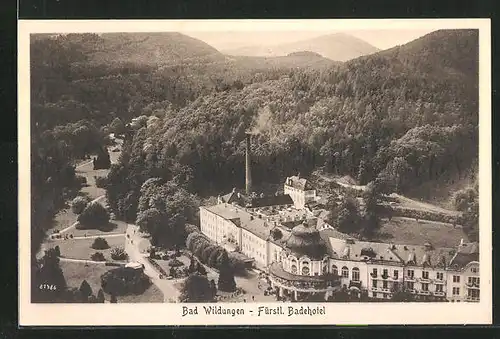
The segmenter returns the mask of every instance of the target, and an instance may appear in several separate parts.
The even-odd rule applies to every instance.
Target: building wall
[[[305,256],[298,257],[294,255],[288,255],[282,251],[281,261],[284,270],[290,273],[298,275],[317,276],[323,275],[324,268],[328,272],[328,266],[329,262],[327,257],[326,260],[313,260],[309,257]]]
[[[416,295],[426,297],[424,296],[446,297],[447,293],[447,273],[445,269],[427,266],[428,267],[416,266],[407,266],[405,269],[405,282],[406,288],[411,290],[413,286]],[[414,279],[409,278],[413,272]]]
[[[479,283],[479,262],[471,262],[460,271],[450,270],[447,273],[447,299],[453,302],[475,301],[479,301],[480,288],[477,286],[472,286],[472,282]]]
[[[240,229],[242,230],[242,242],[240,248],[241,252],[251,258],[255,259],[256,263],[262,266],[267,266],[268,261],[267,248],[267,241],[262,239],[250,232],[244,229]]]
[[[366,262],[358,261],[347,260],[337,259],[330,259],[329,266],[329,272],[334,274],[334,265],[337,269],[337,273],[340,277],[341,282],[341,286],[349,287],[350,282],[353,281],[353,269],[355,268],[359,269],[359,281],[361,284],[361,289],[366,289],[368,281],[367,264]],[[347,268],[348,277],[343,276],[342,268]]]
[[[281,246],[278,245],[270,241],[267,242],[268,248],[268,252],[267,256],[268,260],[267,265],[269,265],[274,262],[278,262],[282,259],[280,258],[282,249]]]
[[[215,242],[219,244],[224,242],[231,238],[232,238],[239,247],[241,247],[241,229],[237,226],[231,221],[224,218],[202,207],[200,209],[200,228],[202,232]]]
[[[294,207],[298,209],[304,209],[306,203],[314,201],[316,197],[316,190],[310,190],[304,191],[285,184],[284,187],[284,195],[289,194],[292,199],[294,202]]]
[[[368,267],[367,273],[368,279],[368,296],[371,298],[384,299],[388,299],[392,297],[393,290],[402,286],[404,277],[404,267],[396,262],[392,263],[368,263],[367,267]],[[385,273],[388,277],[383,279]]]

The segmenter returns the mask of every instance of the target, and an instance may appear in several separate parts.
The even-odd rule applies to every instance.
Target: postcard
[[[214,325],[487,324],[492,322],[491,117],[491,44],[489,19],[334,19],[322,20],[19,20],[19,289],[20,326]]]

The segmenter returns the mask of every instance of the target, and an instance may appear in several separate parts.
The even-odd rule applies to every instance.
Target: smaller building
[[[451,302],[480,302],[480,281],[479,258],[479,243],[464,243],[462,240],[454,256],[451,261],[448,270],[448,288],[447,292],[448,298]]]
[[[315,202],[317,198],[316,191],[305,178],[301,178],[298,174],[297,176],[286,177],[284,188],[284,194],[290,196],[293,201],[295,209],[305,209],[306,204],[310,203]]]

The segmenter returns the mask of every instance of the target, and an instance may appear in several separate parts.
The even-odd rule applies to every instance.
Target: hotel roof
[[[329,245],[329,253],[332,257],[342,259],[357,261],[367,261],[409,265],[439,267],[446,268],[450,266],[450,262],[455,252],[453,248],[434,248],[429,244],[421,245],[417,246],[413,245],[399,245],[373,242],[369,242],[346,238],[346,236],[334,230],[326,229],[321,232],[323,238],[328,238],[327,244]]]
[[[247,211],[243,207],[236,206],[229,204],[223,203],[218,205],[208,206],[202,207],[228,220],[234,220],[238,219],[241,227],[246,230],[264,240],[268,239],[270,231],[273,227],[270,222],[260,218]]]

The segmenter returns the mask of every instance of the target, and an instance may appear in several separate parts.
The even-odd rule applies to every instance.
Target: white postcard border
[[[304,325],[369,324],[490,324],[492,320],[492,254],[491,149],[491,28],[489,19],[337,19],[331,20],[46,20],[20,20],[18,24],[18,72],[19,202],[19,321],[21,326],[87,326],[152,325]],[[481,301],[477,303],[259,303],[218,303],[214,305],[235,309],[242,308],[245,312],[244,316],[219,315],[207,316],[201,311],[199,315],[182,317],[182,307],[190,304],[31,304],[30,299],[30,89],[29,37],[30,33],[109,32],[207,31],[303,31],[385,29],[455,29],[462,28],[479,29],[480,51],[480,110],[479,137],[480,245]],[[325,307],[326,314],[313,316],[256,316],[258,306],[283,306],[286,314],[288,306]]]

